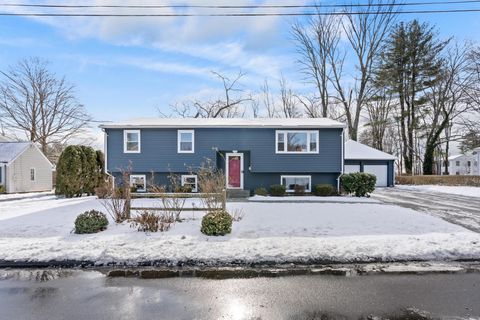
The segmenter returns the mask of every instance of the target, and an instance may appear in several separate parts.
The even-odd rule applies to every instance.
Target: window
[[[311,176],[281,176],[281,184],[285,186],[286,188],[286,192],[294,192],[296,186],[304,186],[305,190],[303,191],[308,192],[312,191],[311,190]]]
[[[190,187],[192,192],[196,192],[198,191],[197,184],[197,176],[195,175],[182,175],[181,178],[181,185],[184,186]]]
[[[456,161],[456,165],[457,167],[460,166],[460,161]]]
[[[467,161],[467,167],[471,167],[471,161]]]
[[[192,130],[178,130],[178,134],[177,138],[178,142],[178,153],[194,153],[194,131]]]
[[[318,131],[276,131],[276,153],[318,153],[318,148],[319,140]]]
[[[146,190],[146,175],[130,175],[130,186],[135,189],[136,189],[136,192],[145,192]]]
[[[141,149],[141,137],[140,130],[124,130],[124,153],[140,153]]]
[[[30,171],[30,181],[35,181],[36,177],[36,175],[35,168],[31,168]]]

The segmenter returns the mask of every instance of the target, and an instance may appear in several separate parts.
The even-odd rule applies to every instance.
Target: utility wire
[[[158,8],[196,8],[219,9],[260,9],[265,8],[269,9],[276,8],[306,8],[334,8],[357,7],[365,7],[408,6],[436,5],[461,4],[480,3],[480,0],[458,0],[454,1],[439,1],[417,2],[389,3],[352,4],[321,4],[317,5],[313,4],[307,5],[74,5],[52,4],[29,4],[7,3],[0,3],[0,7],[29,7],[52,8],[141,8],[145,8],[149,9]]]
[[[202,14],[192,13],[152,14],[125,14],[103,13],[0,13],[0,16],[22,16],[45,17],[254,17],[277,16],[338,16],[347,14],[352,15],[362,15],[366,12],[356,11],[358,12],[305,12],[283,13],[220,13],[216,14],[214,13]],[[445,13],[467,13],[480,12],[480,9],[453,9],[451,10],[426,10],[404,11],[386,11],[368,12],[368,14],[373,15],[396,14],[422,14]]]

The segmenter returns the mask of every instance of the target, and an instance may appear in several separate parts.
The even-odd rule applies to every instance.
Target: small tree
[[[82,149],[78,146],[68,146],[62,153],[59,159],[56,170],[57,171],[56,180],[56,195],[64,195],[69,198],[80,195],[82,191]]]
[[[56,190],[56,195],[64,195],[67,197],[81,196],[85,193],[89,195],[93,194],[96,187],[101,183],[99,170],[99,166],[103,166],[103,164],[99,164],[97,159],[98,157],[97,153],[91,147],[85,146],[69,146],[62,152],[57,165]]]

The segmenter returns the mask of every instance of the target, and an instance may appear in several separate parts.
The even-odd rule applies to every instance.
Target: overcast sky
[[[257,90],[266,77],[275,82],[282,72],[297,90],[309,91],[308,85],[303,84],[295,61],[297,57],[290,35],[290,28],[294,18],[276,17],[208,18],[204,17],[148,18],[51,18],[0,17],[0,68],[5,68],[23,57],[37,56],[48,59],[54,72],[63,75],[76,86],[78,98],[97,120],[117,120],[133,117],[158,115],[156,108],[167,110],[169,104],[190,97],[208,97],[216,94],[220,88],[220,84],[209,71],[214,70],[230,75],[235,74],[241,69],[246,75],[242,82],[246,89]],[[403,15],[398,18],[405,21],[415,18],[435,24],[443,37],[455,36],[460,39],[480,40],[480,13],[475,13]],[[190,0],[186,1],[162,1],[162,3],[189,4],[279,4],[279,1],[250,1]],[[139,1],[85,1],[81,3],[139,4]],[[310,1],[283,0],[281,4],[306,4]],[[79,3],[75,1],[54,1],[50,3]],[[480,8],[480,5],[471,4],[464,7]],[[152,4],[156,2],[143,0],[141,4]],[[442,6],[443,10],[456,6]],[[2,8],[11,11],[20,9]],[[167,9],[161,12],[167,12],[174,9]],[[327,3],[345,3],[331,1]],[[135,11],[141,13],[143,9]]]

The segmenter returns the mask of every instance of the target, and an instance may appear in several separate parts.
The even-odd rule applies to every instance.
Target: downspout
[[[6,188],[4,181],[5,179],[4,174],[5,176],[4,171],[4,166],[5,166],[3,162],[0,162],[0,177],[1,177],[0,181],[0,185],[2,185]]]
[[[112,181],[112,188],[114,188],[115,184],[115,177],[108,172],[108,167],[107,169],[108,161],[108,156],[107,152],[108,148],[108,135],[105,129],[103,127],[102,130],[104,134],[104,172],[107,176],[111,177]]]
[[[343,128],[340,136],[341,138],[341,147],[342,145],[341,152],[341,172],[337,179],[337,192],[340,192],[340,178],[341,176],[344,172],[344,145],[345,143],[344,138],[344,134],[345,128]]]

